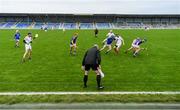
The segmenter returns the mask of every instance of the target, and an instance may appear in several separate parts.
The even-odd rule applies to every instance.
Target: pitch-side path
[[[139,104],[135,103],[71,103],[65,104],[59,103],[61,104],[22,104],[4,105],[0,105],[0,110],[16,109],[17,110],[37,110],[41,109],[46,110],[79,110],[180,110],[180,104],[168,104],[154,103],[143,103]]]
[[[111,95],[117,94],[121,94],[119,95],[123,94],[121,95],[128,94],[153,94],[151,95],[155,94],[170,95],[175,95],[180,94],[180,91],[165,91],[161,92],[151,91],[147,91],[131,92],[124,92],[126,91],[121,92],[117,92],[113,91],[115,92],[0,92],[0,96],[5,95],[69,95],[67,94],[72,95],[94,95],[92,94],[97,95],[97,94],[104,95],[109,95],[113,94]]]

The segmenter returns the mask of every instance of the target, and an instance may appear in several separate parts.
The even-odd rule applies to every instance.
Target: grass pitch
[[[157,102],[164,103],[175,103],[180,102],[180,95],[148,95],[142,94],[140,95],[37,95],[33,96],[29,95],[28,96],[23,95],[17,96],[1,96],[0,99],[0,104],[6,104],[29,103],[96,103],[97,105],[97,102],[102,103],[115,103],[119,102],[124,103],[133,103],[131,102],[140,103],[145,103],[149,102],[153,103]]]
[[[46,32],[39,30],[20,30],[21,35],[20,48],[15,48],[13,37],[16,30],[0,30],[0,92],[27,91],[97,91],[96,86],[96,78],[95,73],[91,71],[89,74],[88,88],[83,89],[83,84],[82,80],[83,76],[83,72],[81,70],[81,62],[84,54],[86,50],[96,43],[102,47],[102,40],[106,38],[105,36],[108,32],[108,30],[100,30],[98,38],[95,38],[93,30],[68,30],[63,34],[62,30],[50,30]],[[179,91],[180,89],[180,30],[151,30],[147,31],[141,30],[114,30],[114,32],[122,35],[125,41],[125,46],[122,47],[119,55],[117,55],[112,51],[106,55],[105,51],[101,52],[102,60],[102,68],[105,74],[105,77],[102,82],[105,87],[104,91]],[[37,32],[39,35],[39,37],[33,41],[32,45],[33,51],[32,60],[26,62],[22,64],[21,59],[24,52],[24,45],[22,41],[28,32],[32,32],[34,36]],[[138,36],[147,38],[147,43],[142,45],[142,47],[146,47],[149,49],[147,51],[143,51],[139,54],[137,58],[133,58],[131,53],[125,54],[124,51],[131,46],[132,40]],[[79,32],[79,37],[77,41],[78,49],[76,57],[69,54],[69,46],[70,40],[74,32]]]

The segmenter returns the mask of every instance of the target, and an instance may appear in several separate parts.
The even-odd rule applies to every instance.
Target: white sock
[[[101,78],[104,78],[104,74],[101,69],[98,69],[98,70],[100,74]]]

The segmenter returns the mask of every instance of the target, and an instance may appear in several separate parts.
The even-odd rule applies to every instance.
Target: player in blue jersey
[[[125,53],[126,53],[131,50],[133,50],[133,56],[136,57],[137,55],[140,51],[140,50],[144,50],[147,48],[140,48],[140,45],[148,40],[144,39],[140,39],[139,37],[135,39],[134,39],[130,48],[125,51]]]
[[[77,46],[76,44],[78,36],[78,33],[75,33],[71,39],[70,44],[70,54],[76,55],[74,54],[76,54],[76,50]]]
[[[111,29],[110,31],[107,35],[107,37],[108,38],[104,39],[103,44],[104,44],[103,48],[100,49],[100,51],[104,50],[107,46],[108,47],[108,51],[107,49],[106,54],[110,51],[112,50],[112,46],[111,46],[113,42],[115,39],[115,35],[112,31]]]
[[[15,42],[15,47],[19,47],[20,36],[21,36],[18,29],[17,31],[16,29],[16,32],[14,36]]]

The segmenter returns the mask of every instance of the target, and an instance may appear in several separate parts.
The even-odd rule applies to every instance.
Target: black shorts
[[[89,64],[85,65],[85,70],[88,71],[91,69],[95,71],[96,70],[98,70],[99,65],[97,64]]]

